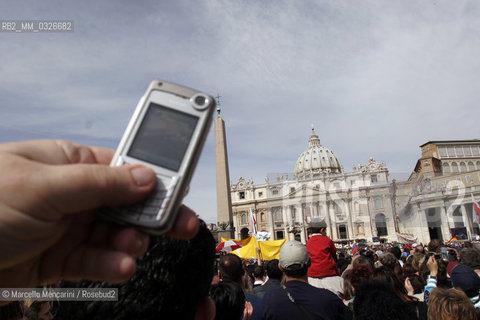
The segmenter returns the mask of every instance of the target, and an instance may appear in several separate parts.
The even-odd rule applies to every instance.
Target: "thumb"
[[[60,215],[93,209],[103,206],[116,206],[130,204],[143,199],[154,187],[156,183],[156,174],[150,169],[141,165],[110,167],[105,165],[91,164],[70,164],[72,165],[52,166],[48,166],[39,176],[47,187],[42,189],[42,195],[53,211],[62,214]],[[61,218],[55,216],[51,218]]]

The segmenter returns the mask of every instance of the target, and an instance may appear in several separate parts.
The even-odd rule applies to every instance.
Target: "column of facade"
[[[300,226],[301,234],[300,232],[301,241],[302,243],[306,243],[305,229],[306,227],[305,215],[304,214],[303,206],[301,203],[298,207],[300,208],[300,217],[301,223],[300,221]]]
[[[449,236],[450,232],[450,228],[452,217],[449,216],[445,207],[443,204],[440,208],[441,212],[440,213],[442,236],[444,239],[444,241],[448,241],[451,237]],[[428,228],[428,219],[427,221],[427,230]],[[426,210],[425,212],[425,216],[427,216]],[[445,225],[444,223],[445,220]]]
[[[467,235],[468,239],[471,239],[471,235],[473,232],[473,228],[469,218],[464,204],[462,204],[461,207],[462,217],[467,231]]]
[[[453,211],[450,218],[448,215],[448,211],[445,208],[445,206],[441,206],[440,209],[441,209],[440,220],[441,225],[442,235],[444,241],[447,241],[451,239],[451,231],[450,233],[451,223],[450,223],[453,219]]]
[[[273,209],[270,207],[266,209],[267,214],[268,228],[270,235],[270,240],[276,240],[275,237],[274,228],[274,224]]]
[[[295,205],[291,205],[289,206],[290,214],[290,223],[293,231],[294,229],[295,231],[295,223],[297,219],[298,213]],[[291,240],[295,240],[295,235],[293,232],[289,234],[289,239]],[[295,218],[294,216],[295,213]]]
[[[285,239],[289,239],[288,236],[289,235],[287,225],[288,221],[288,217],[287,210],[288,206],[283,206],[281,207],[282,213],[283,222],[284,232],[284,237]]]
[[[431,241],[430,236],[428,225],[427,216],[427,209],[421,209],[419,204],[417,204],[417,215],[416,213],[417,219],[417,226],[415,236],[419,237],[419,240],[425,244]]]
[[[367,207],[368,221],[370,233],[370,237],[373,242],[373,237],[375,237],[377,236],[376,227],[374,223],[374,219],[373,217],[373,222],[372,224],[372,219],[370,207],[370,201],[371,197],[369,196],[366,197],[367,201]]]
[[[325,201],[324,206],[325,213],[324,218],[323,218],[326,224],[327,224],[327,228],[329,236],[332,237],[332,224],[330,218],[329,212],[329,208],[328,201]]]
[[[286,221],[288,226],[289,226],[287,229],[286,237],[288,240],[292,240],[291,237],[292,235],[293,234],[288,231],[292,230],[292,225],[293,223],[291,206],[290,205],[286,205],[285,210],[286,208],[286,213],[287,219]]]
[[[238,219],[238,213],[235,213],[234,216],[233,221],[234,235],[234,239],[240,239],[240,233]]]
[[[355,238],[354,231],[351,214],[350,205],[352,203],[351,199],[347,199],[345,202],[347,223],[348,227],[347,236],[349,239],[353,239]]]
[[[315,203],[312,203],[311,209],[311,213],[312,219],[315,218],[319,217],[318,206],[319,205],[318,202],[313,202]]]
[[[397,237],[395,225],[395,219],[391,202],[389,200],[387,195],[382,195],[383,199],[382,201],[384,205],[385,211],[385,215],[387,222],[387,231],[388,235],[387,236],[390,242],[391,241],[396,241]]]
[[[336,217],[334,210],[334,206],[331,205],[331,200],[327,200],[327,205],[328,209],[327,213],[330,219],[331,231],[331,238],[337,240],[338,240],[339,236],[338,238],[337,226]]]

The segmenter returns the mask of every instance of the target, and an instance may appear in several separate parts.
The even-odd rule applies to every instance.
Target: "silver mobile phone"
[[[128,206],[116,208],[103,208],[99,211],[109,219],[123,223],[137,226],[149,233],[160,234],[169,230],[172,225],[201,153],[212,122],[212,117],[215,107],[215,101],[211,96],[201,92],[175,84],[163,81],[155,80],[150,85],[146,92],[139,102],[111,162],[111,166],[118,166],[128,164],[141,164],[152,168],[157,176],[157,185],[154,191],[144,201]]]

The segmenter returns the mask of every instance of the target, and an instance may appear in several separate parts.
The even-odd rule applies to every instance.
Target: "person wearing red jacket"
[[[324,220],[312,220],[308,226],[311,236],[306,245],[311,261],[311,265],[308,270],[308,282],[315,287],[327,289],[338,295],[343,294],[343,281],[339,274],[336,263],[337,259],[336,252],[336,248],[332,240],[326,236],[326,230],[327,226]]]

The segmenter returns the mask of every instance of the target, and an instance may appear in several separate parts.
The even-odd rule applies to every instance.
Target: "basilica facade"
[[[230,184],[233,218],[234,236],[238,239],[250,236],[252,228],[250,212],[254,215],[257,231],[269,232],[271,240],[286,239],[296,239],[304,242],[308,239],[307,226],[310,221],[321,219],[327,223],[327,233],[336,242],[364,241],[369,242],[427,242],[434,238],[448,240],[454,235],[464,238],[470,238],[479,233],[472,204],[472,197],[480,198],[480,140],[444,141],[432,141],[421,146],[422,154],[409,178],[402,181],[391,179],[386,165],[370,158],[367,163],[353,167],[352,172],[346,172],[335,154],[329,149],[321,145],[319,138],[312,128],[307,149],[298,157],[293,174],[281,174],[265,177],[265,183],[255,184],[252,179],[239,178],[236,182]]]

